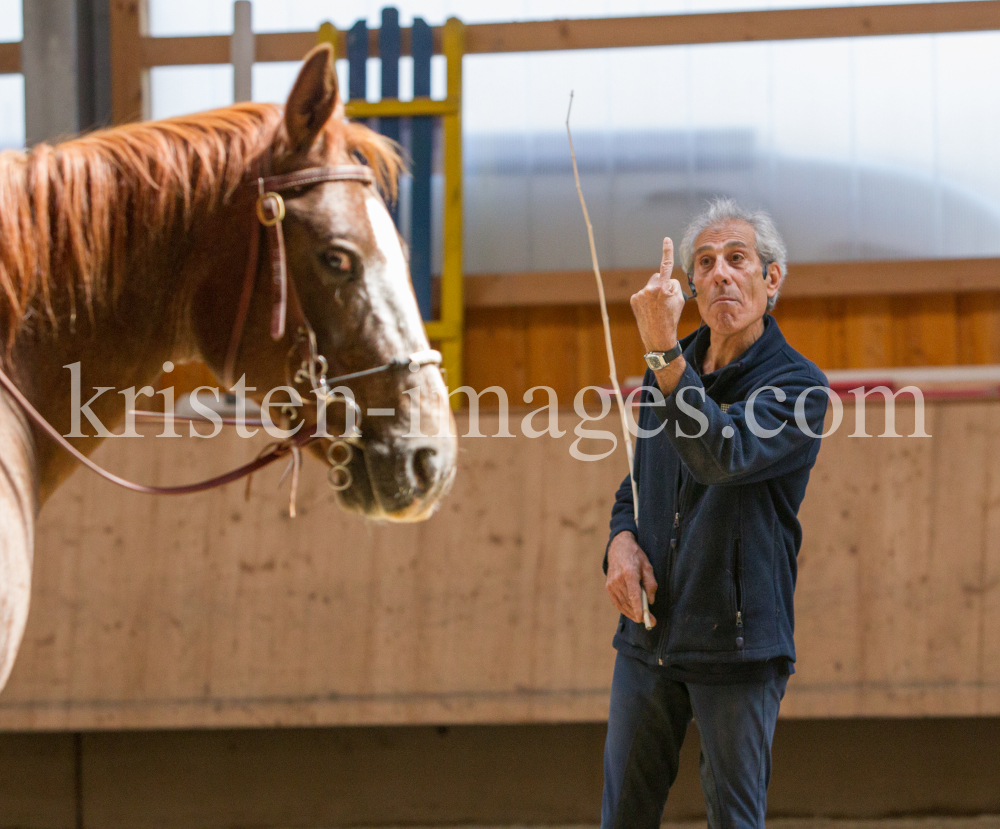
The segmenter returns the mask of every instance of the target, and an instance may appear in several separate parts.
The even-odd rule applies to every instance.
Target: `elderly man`
[[[730,200],[717,200],[689,226],[681,246],[684,267],[703,322],[696,332],[678,342],[677,327],[686,298],[673,277],[672,240],[664,239],[661,269],[631,301],[649,367],[645,377],[634,470],[640,504],[636,523],[631,482],[627,476],[617,493],[605,563],[608,592],[622,616],[613,642],[617,650],[606,744],[602,828],[659,828],[668,792],[677,774],[679,750],[693,715],[701,736],[701,779],[711,829],[763,826],[771,760],[771,743],[779,707],[794,660],[793,595],[801,530],[796,516],[818,451],[828,399],[824,374],[785,342],[771,311],[785,274],[786,249],[767,214],[744,210]],[[644,625],[643,590],[651,604]]]

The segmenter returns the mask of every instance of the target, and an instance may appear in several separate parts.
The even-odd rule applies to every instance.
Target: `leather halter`
[[[326,398],[333,384],[407,366],[413,372],[425,365],[441,365],[441,353],[429,349],[411,354],[404,358],[393,358],[383,365],[330,378],[326,377],[327,361],[318,351],[315,332],[305,315],[293,280],[288,279],[282,223],[285,216],[285,202],[280,192],[328,182],[357,182],[372,187],[376,182],[371,168],[362,165],[334,165],[306,169],[280,175],[258,176],[256,182],[258,193],[255,208],[256,218],[265,230],[269,249],[272,301],[270,332],[274,341],[284,338],[288,317],[292,323],[295,345],[301,358],[300,366],[294,377],[295,382],[310,382],[313,392],[321,392]],[[236,361],[257,276],[259,256],[260,231],[255,227],[251,234],[249,255],[239,302],[224,363],[223,381],[232,388]],[[260,163],[264,172],[269,166],[270,156],[265,154]]]
[[[279,340],[284,336],[290,303],[294,327],[313,331],[302,310],[294,284],[288,281],[282,222],[285,216],[285,203],[280,193],[284,190],[335,181],[353,181],[372,186],[375,180],[371,169],[361,165],[338,165],[303,170],[276,176],[258,176],[255,182],[258,192],[255,208],[256,219],[250,240],[250,250],[239,302],[225,358],[223,380],[230,388],[234,380],[233,373],[257,276],[261,229],[257,225],[258,221],[267,235],[271,277],[272,307],[270,327],[272,339]]]
[[[258,270],[260,231],[257,220],[266,231],[268,239],[272,296],[271,335],[275,341],[284,338],[288,314],[295,329],[295,346],[303,360],[295,376],[295,382],[310,382],[313,390],[329,401],[335,395],[330,385],[394,369],[409,368],[413,373],[426,365],[441,365],[441,353],[430,349],[413,353],[404,358],[394,358],[379,366],[349,373],[330,379],[326,378],[327,360],[318,352],[315,332],[304,313],[293,280],[288,280],[282,224],[285,214],[285,203],[279,192],[328,182],[347,181],[373,185],[376,180],[371,169],[362,165],[338,165],[305,169],[281,175],[258,176],[255,182],[258,192],[255,209],[256,218],[250,240],[250,254],[224,365],[224,380],[231,388],[232,374],[243,334]],[[164,495],[200,492],[235,481],[291,453],[294,465],[290,510],[294,518],[295,480],[297,476],[300,450],[321,437],[300,428],[292,438],[269,445],[255,460],[227,473],[195,483],[165,487],[143,485],[122,478],[104,469],[81,452],[61,435],[28,400],[0,366],[0,383],[38,427],[82,464],[111,482],[135,492]],[[270,158],[266,155],[262,163],[267,165]]]

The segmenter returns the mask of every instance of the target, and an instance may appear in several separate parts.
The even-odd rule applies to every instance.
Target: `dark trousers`
[[[771,770],[771,745],[780,703],[785,691],[787,675],[763,681],[726,685],[711,685],[678,682],[643,662],[619,653],[615,664],[604,763],[605,778],[602,808],[602,829],[658,829],[670,787],[677,777],[680,749],[690,721],[696,719],[701,737],[700,773],[710,829],[763,829],[766,809],[766,796]]]

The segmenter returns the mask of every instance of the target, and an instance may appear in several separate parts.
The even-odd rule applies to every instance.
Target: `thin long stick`
[[[573,100],[573,92],[571,92],[566,124],[575,182],[587,228],[592,263],[598,291],[610,377],[619,410],[629,466],[629,475],[633,491],[634,517],[638,524],[638,499],[636,482],[633,476],[633,451],[624,402],[618,381],[604,287],[597,256],[593,229],[582,190],[570,126],[570,117]]]
[[[628,427],[626,410],[617,375],[604,287],[597,256],[593,229],[582,190],[570,126],[570,118],[573,100],[573,93],[571,90],[566,125],[575,182],[586,224],[592,263],[598,291],[603,325],[610,378],[619,410],[628,463],[629,477],[633,494],[634,516],[637,525],[639,520],[639,504],[636,480],[633,475],[634,461],[631,437]],[[643,588],[642,594],[643,620],[646,628],[651,629],[651,621],[648,608],[648,599]]]

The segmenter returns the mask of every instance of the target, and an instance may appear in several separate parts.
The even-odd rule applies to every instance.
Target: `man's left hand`
[[[667,237],[663,241],[663,255],[659,273],[653,274],[645,287],[631,297],[631,304],[641,338],[647,351],[667,351],[677,344],[677,328],[686,301],[679,281],[672,278],[673,264],[673,247],[671,238]]]

